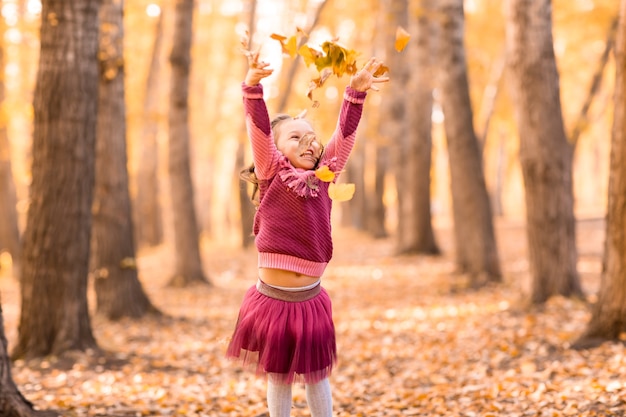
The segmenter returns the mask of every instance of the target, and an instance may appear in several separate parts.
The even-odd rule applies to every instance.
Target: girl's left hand
[[[358,91],[366,91],[370,89],[377,91],[379,89],[373,84],[376,83],[389,82],[389,77],[374,77],[373,75],[384,63],[373,56],[364,66],[364,67],[352,76],[350,80],[350,87]]]
[[[248,56],[248,60],[249,68],[246,74],[244,81],[246,85],[250,86],[254,86],[260,83],[261,80],[271,75],[274,69],[268,68],[270,64],[263,61],[259,61],[259,51],[251,52]]]

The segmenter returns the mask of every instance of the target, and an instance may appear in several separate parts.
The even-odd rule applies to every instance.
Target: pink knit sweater
[[[262,85],[250,86],[242,84],[242,90],[248,134],[251,141],[256,175],[259,181],[260,203],[254,221],[255,240],[258,252],[258,266],[292,271],[312,276],[321,276],[332,256],[331,217],[332,202],[327,194],[329,183],[320,181],[313,170],[295,169],[276,147],[270,126],[270,121],[264,100]],[[359,123],[366,94],[347,87],[335,131],[325,147],[319,166],[326,165],[337,175],[343,170],[355,141],[356,129]]]

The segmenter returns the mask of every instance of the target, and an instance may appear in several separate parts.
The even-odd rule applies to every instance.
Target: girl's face
[[[305,119],[289,119],[281,122],[276,127],[276,145],[278,149],[290,162],[294,167],[307,170],[315,168],[320,157],[322,149],[321,145],[317,140],[314,132],[310,124]]]

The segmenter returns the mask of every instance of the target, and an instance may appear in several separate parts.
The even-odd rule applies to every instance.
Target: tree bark
[[[239,172],[243,169],[245,158],[245,152],[248,146],[248,140],[246,134],[246,128],[245,121],[243,118],[239,127],[238,143],[235,167],[237,171],[238,185],[239,183],[238,193],[241,217],[241,240],[243,249],[254,245],[253,223],[256,209],[250,198],[249,189],[249,183],[239,177]],[[248,0],[248,29],[250,46],[256,30],[255,24],[256,18],[257,0]],[[245,73],[241,78],[245,77]]]
[[[350,227],[359,230],[365,230],[367,204],[365,178],[366,156],[365,150],[367,142],[365,139],[366,133],[358,138],[345,170],[345,176],[343,179],[347,183],[354,183],[356,191],[352,199],[346,202],[341,205],[341,225],[345,227]],[[366,117],[362,117],[360,124],[367,125]]]
[[[385,64],[390,70],[392,80],[385,88],[381,104],[381,133],[389,144],[392,164],[395,168],[394,172],[397,192],[398,221],[395,234],[396,250],[399,254],[405,251],[404,243],[408,227],[407,223],[412,215],[408,197],[411,178],[406,175],[404,168],[415,162],[408,150],[409,143],[407,109],[407,101],[405,91],[409,79],[408,62],[394,49],[394,42],[397,26],[408,27],[408,0],[387,0],[383,11],[386,19],[382,27],[385,49]]]
[[[138,151],[139,157],[137,162],[136,185],[136,197],[133,202],[135,233],[139,248],[146,246],[151,247],[163,243],[163,224],[160,197],[159,174],[159,158],[157,138],[159,130],[159,94],[161,66],[160,58],[163,40],[163,12],[158,18],[148,74],[145,86],[145,94],[143,104],[143,129]]]
[[[91,208],[93,194],[98,85],[98,13],[100,2],[96,0],[46,0],[42,2],[41,48],[37,84],[34,97],[34,119],[31,197],[24,239],[21,291],[22,302],[18,340],[14,355],[18,357],[37,357],[51,354],[59,355],[68,350],[84,350],[97,347],[91,328],[87,303],[87,280],[92,219]]]
[[[464,13],[462,0],[446,0],[438,2],[442,22],[439,53],[441,101],[445,118],[444,125],[448,145],[454,225],[457,268],[459,272],[468,274],[471,287],[478,287],[489,282],[501,281],[501,274],[490,202],[484,177],[481,153],[474,128],[464,47]]]
[[[11,255],[14,274],[19,278],[20,240],[17,209],[17,196],[13,177],[11,160],[10,145],[7,130],[8,115],[4,113],[4,105],[1,110],[4,114],[0,114],[0,254],[5,251]],[[3,76],[0,80],[0,103],[3,103],[5,99],[5,85]],[[0,45],[0,68],[5,68],[4,48]],[[5,34],[4,23],[0,23],[0,37]],[[0,262],[0,270],[3,266]]]
[[[616,50],[616,77],[614,99],[615,108],[612,135],[607,217],[606,233],[601,283],[597,301],[593,308],[591,320],[582,336],[574,343],[574,347],[579,348],[593,347],[607,340],[619,340],[621,333],[626,332],[626,256],[626,187],[626,0],[621,1]]]
[[[440,253],[433,230],[431,212],[431,168],[432,146],[432,114],[434,81],[433,68],[434,43],[436,36],[432,19],[434,8],[433,0],[422,0],[418,3],[419,9],[410,15],[415,17],[413,24],[416,34],[413,41],[409,43],[407,52],[410,60],[413,64],[408,86],[407,103],[408,124],[406,134],[406,148],[401,151],[412,159],[400,169],[407,186],[398,190],[402,197],[401,215],[404,223],[404,233],[399,235],[398,248],[400,253],[415,253],[435,255]]]
[[[582,291],[576,267],[577,257],[576,246],[572,171],[573,149],[566,139],[561,109],[559,80],[553,46],[551,0],[508,0],[507,5],[507,28],[508,65],[520,140],[520,158],[525,188],[529,266],[532,283],[531,303],[541,304],[554,295],[581,296]]]
[[[386,208],[384,202],[385,180],[385,176],[388,169],[389,161],[389,155],[390,151],[388,145],[380,144],[375,144],[376,148],[375,163],[374,161],[375,169],[374,188],[371,196],[368,200],[367,211],[366,229],[374,238],[379,239],[388,237],[388,233],[385,225],[386,215]]]
[[[188,96],[191,59],[192,29],[194,0],[176,0],[174,38],[170,56],[171,74],[169,120],[169,170],[171,197],[173,212],[175,242],[176,270],[169,283],[173,286],[186,286],[198,283],[208,284],[209,282],[203,271],[199,245],[199,228],[194,203],[194,195],[190,163],[189,103]]]
[[[11,371],[11,364],[8,352],[8,345],[4,331],[4,325],[1,304],[0,307],[0,415],[7,417],[55,417],[60,414],[52,411],[37,411],[33,409],[33,405],[20,393],[12,378]]]
[[[387,212],[384,200],[386,185],[385,180],[389,171],[391,148],[389,139],[386,134],[385,127],[387,114],[381,105],[381,114],[370,124],[376,127],[377,131],[373,136],[367,131],[369,141],[362,141],[366,148],[366,160],[372,160],[371,165],[373,169],[373,180],[368,181],[368,189],[363,191],[367,193],[366,203],[365,226],[365,231],[377,240],[389,237],[386,224]],[[387,15],[385,11],[388,6],[388,1],[378,3],[378,10],[374,11],[379,15],[374,21],[376,26],[373,28],[374,36],[373,56],[386,56],[389,37],[389,31],[383,30],[388,24]],[[388,91],[395,82],[395,77],[380,92],[384,106]],[[371,113],[367,119],[372,120]]]
[[[144,291],[138,278],[133,232],[127,164],[126,119],[123,46],[124,37],[123,24],[123,1],[113,0],[104,0],[100,12],[100,48],[99,53],[100,75],[96,147],[96,177],[93,210],[93,219],[91,265],[95,282],[97,312],[112,320],[117,320],[126,317],[138,318],[148,313],[157,313],[157,309],[151,303]]]

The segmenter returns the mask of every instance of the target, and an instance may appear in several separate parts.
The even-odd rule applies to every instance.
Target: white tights
[[[270,374],[268,378],[267,393],[267,401],[270,417],[289,417],[292,404],[292,385],[288,384],[280,383]],[[307,401],[311,413],[311,417],[332,417],[332,398],[329,379],[326,378],[314,384],[305,384],[305,388]]]

